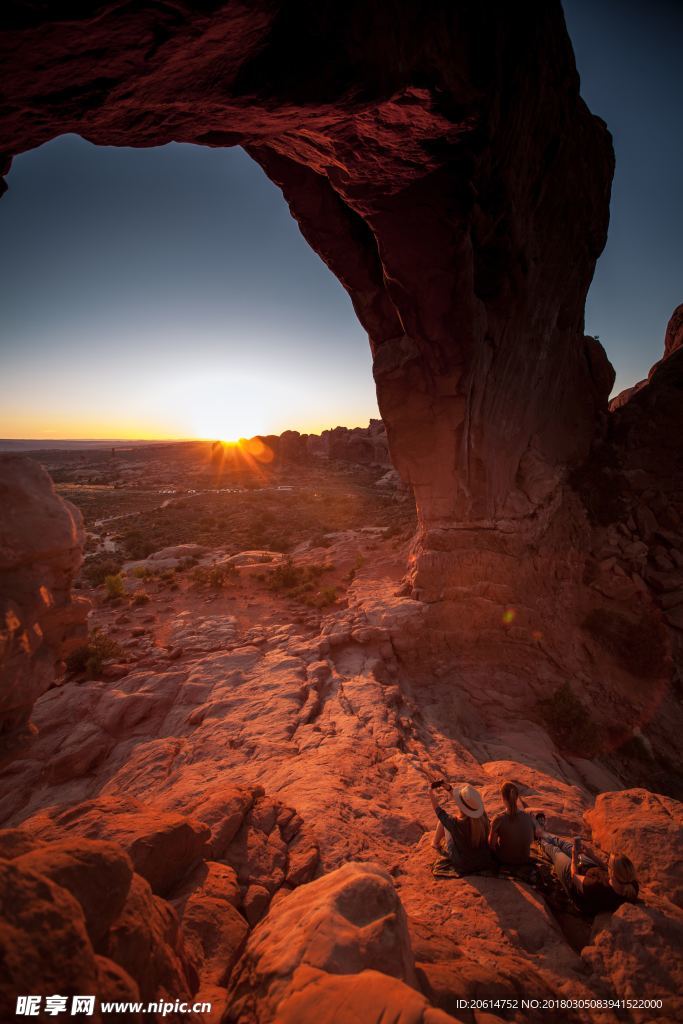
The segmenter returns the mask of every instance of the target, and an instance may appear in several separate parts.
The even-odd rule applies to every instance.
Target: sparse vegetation
[[[157,546],[151,538],[137,529],[128,529],[120,535],[120,541],[128,557],[132,560],[141,560],[146,558],[156,550]]]
[[[122,576],[118,572],[117,574],[107,575],[104,580],[104,584],[106,595],[109,600],[113,600],[122,597],[124,594],[124,585]]]
[[[192,575],[193,582],[199,586],[207,587],[214,590],[218,590],[222,589],[226,586],[235,583],[239,578],[239,572],[234,564],[229,563],[227,564],[208,566],[198,566],[194,568]]]
[[[96,555],[86,561],[83,566],[81,574],[85,581],[91,586],[96,587],[103,584],[106,577],[118,574],[121,568],[122,562],[108,554],[106,555]]]
[[[66,660],[67,672],[74,674],[85,674],[86,678],[93,678],[100,674],[105,661],[121,657],[122,649],[115,641],[105,635],[101,630],[95,629],[90,635],[87,643],[74,650]]]
[[[131,598],[131,605],[136,606],[141,606],[146,604],[150,602],[150,596],[145,591],[139,590],[134,593]]]
[[[334,567],[331,563],[325,564],[297,565],[289,558],[275,567],[267,579],[266,586],[273,592],[278,592],[290,598],[297,599],[312,607],[321,607],[334,603],[337,599],[337,592],[335,588],[330,586],[319,588],[320,577],[326,572],[332,571]]]
[[[598,729],[587,708],[572,689],[569,683],[565,682],[548,698],[539,702],[540,710],[551,737],[560,749],[579,756],[589,758],[594,756],[598,747]]]

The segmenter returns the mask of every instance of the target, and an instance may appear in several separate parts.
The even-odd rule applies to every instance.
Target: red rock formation
[[[379,977],[388,976],[418,988],[405,913],[389,875],[377,865],[349,863],[293,894],[272,910],[265,922],[254,931],[232,980],[224,1022],[238,1021],[242,1024],[264,1024],[279,1018],[278,1007],[304,986],[296,972],[303,966],[319,970],[318,982],[325,976],[355,974],[369,970],[381,972]],[[379,1008],[385,1003],[381,982],[377,989],[366,991],[368,1019],[380,1018]],[[316,997],[309,992],[307,1000],[309,1013]],[[400,1006],[402,986],[393,1002]],[[299,1000],[294,1000],[290,1008],[292,1014]]]
[[[602,608],[591,613],[596,657],[606,667],[605,654],[609,655],[609,676],[640,679],[643,688],[639,722],[627,710],[628,725],[638,731],[657,715],[657,741],[675,765],[679,763],[680,705],[678,696],[683,680],[683,467],[681,460],[681,439],[683,435],[683,350],[681,346],[681,306],[672,315],[666,334],[664,357],[652,367],[647,381],[616,405],[608,418],[603,436],[595,445],[589,461],[577,475],[576,482],[587,509],[592,528],[591,551],[584,578],[593,592],[601,598]],[[669,786],[664,776],[657,785]]]
[[[39,8],[6,12],[1,52],[7,85],[0,125],[8,157],[69,131],[100,144],[146,146],[174,140],[216,146],[242,144],[282,190],[305,237],[344,284],[370,337],[379,401],[393,460],[415,492],[421,525],[412,578],[415,595],[437,605],[432,619],[458,650],[474,636],[508,646],[542,636],[573,675],[587,670],[566,642],[595,610],[597,594],[584,592],[594,540],[585,501],[609,503],[609,496],[577,495],[576,468],[599,473],[599,456],[590,446],[603,435],[613,373],[599,343],[583,334],[584,298],[606,235],[613,160],[609,134],[580,99],[578,78],[559,2],[512,5],[454,3],[428,12],[408,0],[385,9],[355,3],[340,16],[326,5],[277,3],[265,11],[227,5],[200,9],[182,0],[169,9],[140,10],[103,2],[94,17]],[[627,614],[649,623],[652,605],[628,596]],[[278,442],[291,458],[303,454],[306,440],[293,434]],[[517,619],[511,629],[502,626],[511,606]]]
[[[36,463],[26,457],[0,455],[0,628],[0,734],[13,733],[25,726],[35,700],[54,680],[56,664],[86,637],[85,619],[90,605],[85,599],[71,597],[71,584],[82,558],[83,532],[81,512],[57,495],[48,474]]]
[[[230,625],[217,655],[196,647],[197,664],[133,672],[115,689],[101,679],[45,695],[35,711],[42,732],[28,756],[3,778],[2,820],[61,843],[65,832],[123,840],[137,871],[100,954],[89,951],[85,909],[61,886],[32,872],[8,885],[40,906],[54,905],[57,932],[79,956],[65,965],[61,950],[38,948],[54,977],[92,988],[99,970],[113,987],[139,986],[142,997],[224,985],[217,962],[233,963],[245,940],[244,922],[255,927],[231,984],[237,1010],[252,1019],[305,1018],[322,990],[329,1006],[359,1006],[375,991],[377,1016],[406,1005],[415,1021],[444,1018],[398,986],[419,984],[448,1013],[450,999],[499,991],[517,998],[521,987],[579,998],[661,992],[671,1001],[680,986],[672,951],[681,934],[676,908],[666,901],[625,908],[598,926],[583,959],[569,947],[539,896],[501,879],[454,880],[451,903],[429,871],[430,847],[424,842],[425,774],[435,768],[482,785],[489,808],[502,777],[518,777],[565,831],[574,831],[592,792],[619,788],[608,768],[579,757],[563,758],[536,720],[539,699],[569,673],[591,703],[602,751],[630,739],[647,751],[653,736],[674,783],[681,709],[669,684],[680,644],[681,354],[675,325],[663,361],[626,405],[606,415],[613,374],[599,343],[583,334],[584,298],[606,234],[612,155],[608,132],[584,105],[559,2],[348,5],[303,4],[126,6],[104,0],[90,16],[68,4],[11,7],[0,15],[6,105],[0,117],[4,151],[11,157],[66,131],[105,145],[155,145],[173,140],[216,146],[242,144],[282,190],[305,237],[344,284],[370,337],[379,402],[394,462],[416,494],[421,522],[410,596],[396,597],[397,581],[374,561],[346,608],[329,614],[321,637],[305,639],[283,627],[259,648]],[[291,889],[317,871],[317,842],[283,806],[260,799],[263,775],[325,831],[324,866],[373,853],[395,870],[421,971],[415,973],[401,906],[383,871],[365,901],[368,867],[341,869],[362,896],[326,898],[340,878],[314,883],[322,901]],[[121,806],[106,819],[82,799],[151,801],[161,831],[137,809],[134,823]],[[36,622],[32,555],[12,582],[26,623]],[[10,959],[20,983],[32,981],[36,956]],[[189,960],[181,945],[177,916],[161,891],[187,916]],[[30,858],[24,837],[11,830],[0,846]],[[232,768],[253,788],[242,794],[223,791]],[[25,710],[50,679],[44,666],[36,690],[8,708]],[[339,916],[335,933],[349,940],[341,951],[323,921]],[[226,885],[225,909],[218,906],[217,877]],[[46,763],[58,762],[56,777],[45,778]],[[18,903],[16,931],[28,933]],[[353,982],[333,976],[351,965]]]
[[[339,427],[324,431],[320,437],[320,448],[309,439],[309,446],[325,454],[328,458],[358,464],[391,465],[389,457],[387,436],[383,421],[371,419],[368,428],[351,428]]]
[[[68,131],[103,145],[157,145],[173,140],[217,146],[243,144],[282,190],[306,238],[346,287],[371,341],[380,407],[396,465],[415,490],[424,530],[517,519],[534,511],[543,494],[518,503],[539,466],[548,478],[586,455],[609,390],[609,369],[600,346],[583,335],[583,301],[606,234],[613,159],[608,132],[584,105],[559,2],[511,5],[458,3],[428,11],[408,1],[386,8],[355,4],[340,15],[333,7],[281,2],[266,9],[210,5],[210,10],[183,2],[149,11],[104,2],[95,16],[12,9],[3,15],[2,59],[8,88],[0,128],[8,158]]]

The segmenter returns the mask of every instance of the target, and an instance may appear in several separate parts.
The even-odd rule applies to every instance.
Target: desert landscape
[[[293,430],[230,441],[2,444],[0,476],[0,1019],[56,1020],[88,995],[91,1021],[173,1020],[209,1024],[493,1024],[497,1021],[675,1022],[683,1017],[683,757],[683,305],[674,310],[649,377],[610,399],[616,375],[598,338],[583,333],[586,294],[607,234],[614,159],[608,130],[583,102],[560,3],[423,10],[408,2],[369,14],[364,5],[304,11],[296,5],[179,4],[98,4],[96,12],[24,6],[2,34],[10,97],[0,123],[14,156],[68,131],[104,146],[150,146],[172,141],[244,148],[281,190],[305,238],[342,283],[370,340],[381,420],[311,433]],[[529,812],[545,815],[547,831],[632,860],[641,889],[611,913],[580,914],[545,864],[446,875],[435,869],[433,782],[475,786],[491,819],[503,810],[501,784],[512,781]]]

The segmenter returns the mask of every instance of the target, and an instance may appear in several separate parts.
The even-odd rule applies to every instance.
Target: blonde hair
[[[470,844],[473,848],[477,848],[486,844],[488,839],[488,824],[485,814],[477,818],[467,817],[469,833]]]
[[[638,893],[637,874],[633,863],[627,855],[611,853],[608,863],[610,886],[620,895],[627,899],[635,899]]]

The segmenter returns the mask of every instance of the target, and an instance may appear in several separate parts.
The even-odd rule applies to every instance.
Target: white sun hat
[[[485,812],[483,799],[477,790],[469,784],[465,783],[454,786],[452,791],[455,802],[463,814],[471,818],[480,818]]]

